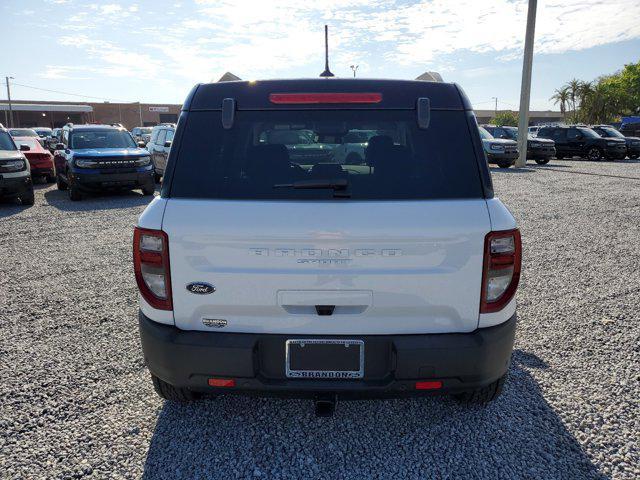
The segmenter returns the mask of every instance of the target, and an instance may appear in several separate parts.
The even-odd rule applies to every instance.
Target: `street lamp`
[[[495,101],[494,117],[495,116],[497,116],[498,110],[498,98],[496,97],[491,97],[493,101],[494,99]]]
[[[352,68],[353,74],[354,79],[356,76],[356,72],[359,67],[359,65],[350,65],[351,70]]]
[[[13,77],[7,76],[6,78],[5,76],[6,82],[7,94],[9,110],[9,127],[13,127],[13,121],[12,106],[10,92],[10,84],[9,80],[11,80],[15,78]]]

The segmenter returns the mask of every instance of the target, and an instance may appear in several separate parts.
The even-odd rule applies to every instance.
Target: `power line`
[[[12,85],[14,85],[46,92],[66,95],[78,97],[83,98],[96,99],[108,101],[116,101],[126,103],[138,103],[136,102],[132,102],[119,99],[108,98],[95,96],[85,95],[74,93],[65,92],[54,90],[46,89],[29,85],[13,82],[12,81]]]

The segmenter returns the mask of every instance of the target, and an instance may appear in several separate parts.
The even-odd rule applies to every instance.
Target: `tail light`
[[[480,313],[489,313],[498,311],[505,307],[514,296],[519,282],[521,267],[521,238],[519,230],[514,230],[491,232],[485,238],[485,244],[481,298]]]
[[[380,103],[382,100],[382,93],[359,93],[337,92],[327,92],[325,93],[271,93],[269,97],[271,103],[278,104],[361,104]]]
[[[133,251],[135,276],[139,290],[144,299],[154,308],[164,310],[172,310],[172,301],[170,277],[168,235],[160,230],[145,229],[136,227],[134,233],[134,240]]]

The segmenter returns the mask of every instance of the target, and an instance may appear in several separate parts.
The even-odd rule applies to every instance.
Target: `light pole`
[[[350,68],[351,68],[353,72],[353,76],[355,79],[356,75],[356,72],[359,67],[359,65],[351,65]]]
[[[535,24],[537,5],[537,0],[528,0],[528,9],[523,64],[521,90],[518,132],[519,130],[518,141],[519,157],[515,164],[516,167],[522,167],[526,166],[527,147],[527,133],[529,117],[529,112],[532,66],[535,30]]]
[[[491,98],[495,100],[494,117],[497,116],[498,110],[498,99],[497,97],[493,97]]]
[[[10,91],[10,84],[9,80],[13,79],[15,78],[11,77],[7,76],[6,78],[5,76],[6,81],[7,95],[8,99],[9,113],[9,127],[13,127],[13,122],[12,105]]]

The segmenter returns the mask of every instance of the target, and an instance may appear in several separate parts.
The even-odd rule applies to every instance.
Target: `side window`
[[[156,144],[157,142],[158,135],[160,131],[159,129],[154,129],[152,132],[151,138],[150,139],[150,143]]]
[[[564,141],[566,138],[566,130],[562,129],[557,129],[553,131],[552,139],[555,141]]]
[[[574,128],[570,128],[567,134],[567,139],[571,141],[572,140],[576,140],[581,136],[580,132],[576,129]]]
[[[165,131],[164,129],[159,131],[159,134],[156,142],[153,142],[160,146],[163,146],[165,142],[166,130]]]
[[[174,130],[168,130],[167,129],[166,134],[165,142],[169,141],[173,141],[174,135]]]
[[[495,138],[504,139],[508,138],[507,132],[502,128],[496,128],[493,134],[493,135]]]

